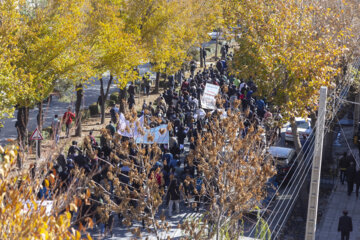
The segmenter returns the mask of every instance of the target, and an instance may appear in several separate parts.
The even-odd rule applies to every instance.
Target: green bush
[[[88,109],[83,109],[82,112],[82,121],[83,121],[88,118],[91,117],[90,110]]]
[[[166,88],[167,86],[167,81],[165,80],[159,82],[159,87],[162,88]]]
[[[93,103],[93,104],[89,106],[90,115],[91,117],[98,116],[100,114],[99,107],[97,104],[98,103]]]
[[[106,103],[105,107],[106,106],[107,107],[111,107],[115,105],[115,101],[111,100],[107,100]]]
[[[50,139],[50,138],[52,135],[52,127],[50,126],[46,128],[43,128],[42,133],[43,138],[46,139]]]
[[[109,99],[112,101],[117,102],[119,97],[119,93],[117,92],[115,92],[111,94]]]
[[[43,129],[42,133],[43,139],[50,139],[52,132],[51,127],[50,130],[47,128],[45,129]]]

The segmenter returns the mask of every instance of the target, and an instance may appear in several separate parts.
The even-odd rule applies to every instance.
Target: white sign
[[[39,130],[38,129],[37,127],[32,134],[30,138],[30,140],[43,140],[43,138]]]
[[[144,129],[145,134],[143,136],[139,134],[135,139],[137,144],[151,144],[155,143],[160,144],[169,144],[169,132],[167,128],[168,126],[167,124],[163,124],[154,128],[149,129]],[[153,138],[151,141],[148,136],[152,136]]]
[[[36,201],[35,201],[38,206],[37,211],[40,212],[42,206],[43,207],[45,208],[45,212],[46,216],[51,216],[51,215],[53,208],[53,201],[49,200],[40,200]],[[29,211],[29,209],[32,213],[34,210],[34,203],[29,200],[25,201],[27,202],[23,202],[23,208],[20,212],[20,214],[27,214]]]
[[[138,132],[138,126],[141,130],[144,126],[144,116],[142,116],[136,120],[132,125],[128,119],[127,121],[123,113],[120,113],[119,118],[119,126],[118,133],[119,135],[127,137],[132,138],[136,137],[139,133]]]
[[[201,104],[202,108],[207,109],[216,109],[216,100],[215,98],[219,91],[220,87],[216,85],[207,83],[205,87],[204,93],[201,99]]]

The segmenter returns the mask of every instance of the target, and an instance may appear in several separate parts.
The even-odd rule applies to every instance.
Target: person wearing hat
[[[350,238],[350,232],[353,230],[352,225],[352,221],[351,217],[347,216],[348,215],[348,211],[346,210],[343,211],[343,217],[342,215],[339,219],[338,227],[338,231],[341,232],[341,240],[349,240]]]

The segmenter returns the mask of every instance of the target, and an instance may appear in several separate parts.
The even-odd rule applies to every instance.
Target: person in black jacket
[[[81,154],[82,154],[82,152],[78,146],[77,147],[77,143],[76,141],[72,141],[72,147],[71,145],[68,151],[68,156],[66,157],[74,159],[73,158],[77,155],[75,155],[76,153]]]
[[[206,61],[207,53],[205,48],[203,47],[202,46],[201,51],[202,55],[201,53],[202,56],[201,56],[203,59],[203,64],[206,69]]]
[[[341,240],[349,240],[350,238],[350,233],[353,229],[352,228],[352,221],[351,217],[347,216],[348,212],[349,211],[345,210],[343,212],[344,216],[341,216],[339,219],[338,227],[338,231],[341,232]]]
[[[176,213],[179,213],[180,192],[180,191],[178,182],[176,178],[173,178],[173,179],[170,184],[168,189],[169,199],[169,216],[173,216],[172,215],[173,204],[175,203],[176,211]]]
[[[360,170],[356,172],[354,180],[356,185],[356,196],[358,199],[359,194],[360,182]]]
[[[346,177],[346,171],[349,166],[350,165],[347,157],[347,153],[345,152],[344,151],[343,156],[340,160],[339,164],[340,172],[340,180],[343,185]]]
[[[350,162],[350,166],[347,169],[346,174],[348,187],[347,191],[349,197],[353,191],[353,187],[356,173],[356,168],[354,162]]]

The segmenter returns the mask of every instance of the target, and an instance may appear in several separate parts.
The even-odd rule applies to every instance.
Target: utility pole
[[[315,240],[316,227],[317,221],[318,201],[319,193],[320,179],[322,158],[323,146],[324,130],[325,126],[326,106],[327,91],[327,87],[321,87],[320,92],[320,96],[318,113],[318,117],[316,125],[316,134],[314,150],[314,154],[312,166],[312,172],[311,177],[309,198],[307,216],[306,229],[305,236],[305,240]]]

